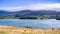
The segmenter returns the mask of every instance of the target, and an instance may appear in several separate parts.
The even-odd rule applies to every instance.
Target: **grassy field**
[[[50,29],[37,29],[25,28],[14,27],[8,26],[0,26],[0,34],[60,34],[60,29],[52,29],[54,30]]]

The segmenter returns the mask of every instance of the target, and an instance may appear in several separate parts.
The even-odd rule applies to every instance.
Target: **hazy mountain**
[[[5,15],[5,14],[9,15],[7,14],[15,15],[19,15],[30,16],[34,16],[45,15],[60,15],[60,12],[51,10],[39,10],[35,11],[29,10],[25,10],[13,12],[5,11],[0,10],[0,15]]]

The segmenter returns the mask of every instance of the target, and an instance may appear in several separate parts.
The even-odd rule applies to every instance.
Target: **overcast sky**
[[[23,10],[27,9],[32,10],[60,10],[60,0],[0,0],[0,10],[9,10],[13,11],[18,10]]]

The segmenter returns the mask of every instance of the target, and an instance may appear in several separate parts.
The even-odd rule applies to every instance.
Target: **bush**
[[[27,26],[24,28],[33,28],[28,26]]]

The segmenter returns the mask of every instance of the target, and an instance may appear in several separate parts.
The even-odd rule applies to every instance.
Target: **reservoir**
[[[0,25],[9,26],[13,26],[20,27],[24,27],[28,26],[34,28],[60,28],[60,20],[52,19],[0,19]]]

